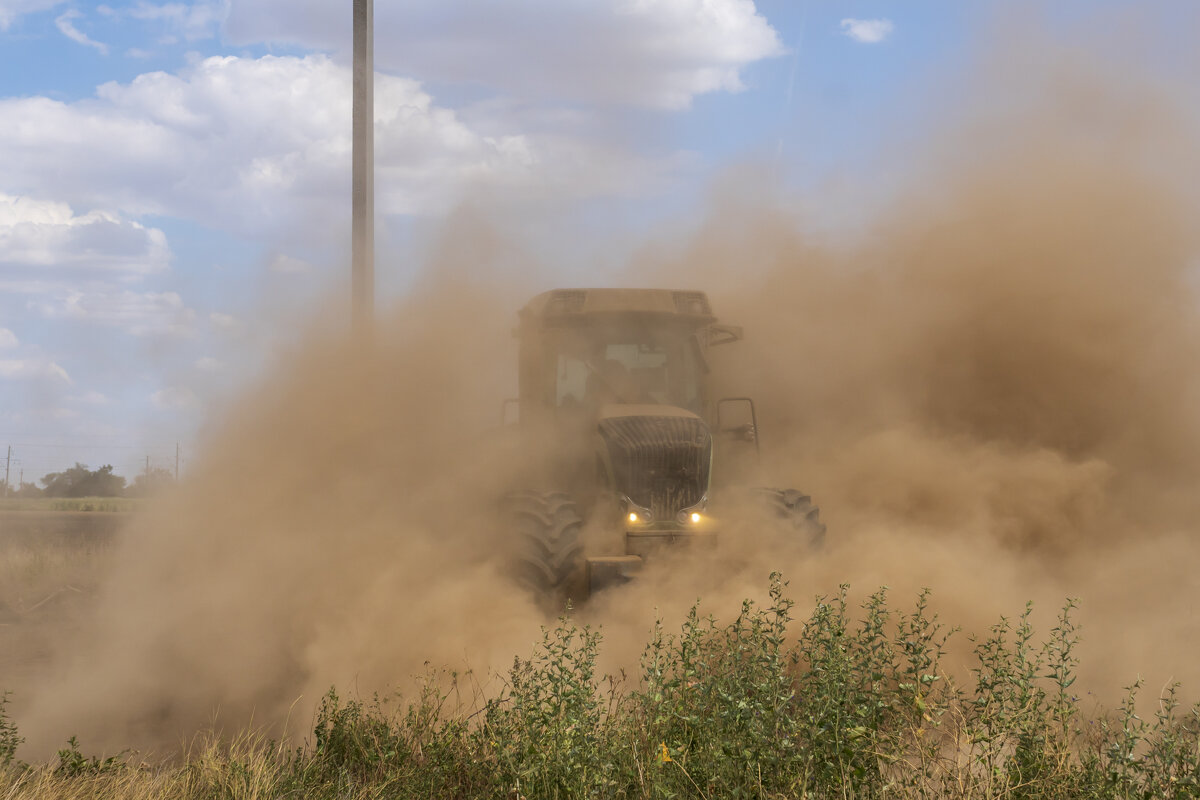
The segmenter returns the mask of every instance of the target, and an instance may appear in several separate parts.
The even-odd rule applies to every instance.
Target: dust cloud
[[[653,246],[637,269],[656,269],[677,281],[690,273],[711,290],[724,321],[748,325],[747,341],[713,354],[727,394],[751,394],[759,400],[766,475],[772,481],[800,487],[817,497],[831,531],[829,553],[800,564],[781,563],[768,547],[745,576],[760,584],[769,565],[784,568],[797,595],[831,592],[849,580],[862,595],[886,583],[901,602],[930,586],[946,618],[976,633],[1034,599],[1044,631],[1067,596],[1080,598],[1084,628],[1083,681],[1115,703],[1114,689],[1142,675],[1153,693],[1169,679],[1200,680],[1200,584],[1195,577],[1200,468],[1200,336],[1196,277],[1200,262],[1197,118],[1173,83],[1074,54],[1008,47],[1028,62],[985,63],[958,100],[957,113],[928,143],[895,159],[911,166],[892,206],[862,225],[850,242],[823,240],[736,177],[713,201],[710,224],[683,245]],[[734,597],[750,582],[725,579]]]
[[[597,597],[579,616],[604,627],[610,666],[631,666],[656,613],[671,621],[700,596],[718,616],[734,612],[741,597],[764,595],[768,571],[783,570],[800,604],[847,581],[860,597],[886,583],[901,605],[928,585],[945,620],[979,632],[1034,599],[1044,623],[1068,595],[1081,599],[1085,682],[1112,704],[1121,685],[1143,674],[1153,689],[1172,676],[1200,687],[1196,525],[1200,468],[1196,270],[1200,252],[1194,122],[1162,81],[1107,71],[1101,61],[1078,57],[1065,64],[985,65],[936,137],[898,155],[908,167],[892,204],[838,241],[809,231],[803,214],[737,186],[762,174],[735,170],[694,235],[647,243],[630,266],[638,284],[706,289],[722,322],[747,326],[747,341],[712,351],[721,392],[757,398],[764,454],[754,479],[812,492],[829,527],[827,550],[815,556],[796,555],[764,531],[732,521],[713,558],[669,559],[626,590]],[[480,682],[528,651],[547,615],[509,581],[494,502],[516,467],[499,432],[500,403],[515,387],[514,310],[545,284],[530,275],[476,271],[461,258],[434,256],[428,275],[385,319],[369,353],[318,322],[209,437],[186,485],[126,536],[86,637],[65,644],[19,721],[33,749],[57,746],[70,733],[92,747],[170,746],[205,724],[309,720],[315,701],[332,683],[362,694],[407,684],[428,665],[473,669]],[[489,242],[486,222],[475,219],[447,238]]]

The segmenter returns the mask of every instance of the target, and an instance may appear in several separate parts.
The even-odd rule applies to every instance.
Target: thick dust
[[[892,208],[864,225],[854,241],[832,244],[810,235],[792,214],[752,200],[756,193],[738,185],[714,199],[711,225],[676,250],[656,246],[642,265],[675,277],[699,272],[713,291],[725,321],[748,325],[747,341],[716,353],[726,392],[758,398],[767,476],[814,493],[831,528],[829,553],[799,566],[780,564],[765,550],[750,577],[761,583],[766,564],[784,566],[798,594],[833,591],[840,580],[852,582],[861,594],[887,583],[897,598],[910,599],[920,586],[933,587],[946,618],[977,632],[1034,599],[1047,622],[1068,595],[1080,598],[1085,629],[1084,676],[1113,703],[1113,688],[1143,675],[1154,691],[1170,677],[1197,682],[1200,584],[1194,576],[1200,449],[1196,270],[1200,266],[1195,109],[1179,102],[1172,85],[1071,55],[1061,61],[1026,53],[1027,65],[989,65],[961,99],[961,116],[921,152],[909,152],[910,174]]]
[[[719,191],[706,224],[687,240],[651,242],[634,262],[638,284],[707,289],[723,322],[747,326],[747,340],[712,351],[723,392],[757,398],[766,481],[812,492],[829,527],[827,551],[807,558],[779,548],[770,534],[731,523],[715,557],[669,561],[621,592],[599,597],[579,615],[605,628],[607,664],[631,667],[657,612],[671,622],[699,596],[718,616],[735,611],[741,597],[764,595],[768,571],[782,569],[801,603],[848,581],[861,596],[887,583],[901,605],[928,585],[945,620],[978,632],[1035,599],[1044,623],[1068,595],[1081,599],[1086,683],[1112,705],[1122,684],[1144,674],[1154,689],[1172,675],[1200,687],[1196,533],[1200,468],[1195,270],[1200,249],[1193,126],[1173,100],[1171,86],[1120,76],[1077,58],[1066,68],[1041,64],[1036,81],[989,69],[936,140],[901,155],[910,172],[889,211],[862,223],[853,241],[825,242],[806,229],[804,217],[745,191]],[[514,310],[542,285],[512,274],[490,275],[434,259],[427,279],[389,316],[370,351],[316,326],[206,442],[204,456],[181,491],[128,535],[87,637],[67,644],[18,721],[36,749],[78,733],[86,746],[113,748],[177,742],[210,721],[274,724],[291,713],[306,725],[317,697],[333,683],[359,693],[405,685],[428,665],[475,669],[480,681],[528,651],[546,617],[505,575],[506,545],[491,504],[516,467],[493,429],[515,384]]]

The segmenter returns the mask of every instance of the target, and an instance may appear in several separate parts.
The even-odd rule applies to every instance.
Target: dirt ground
[[[10,692],[11,711],[18,714],[33,682],[48,668],[56,646],[77,634],[85,623],[86,614],[111,561],[112,543],[130,515],[114,513],[16,511],[0,513],[0,692]]]

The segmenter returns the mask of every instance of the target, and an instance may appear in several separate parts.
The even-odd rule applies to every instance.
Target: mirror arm
[[[719,432],[721,430],[720,421],[720,411],[722,404],[733,402],[743,402],[748,404],[750,408],[751,418],[751,422],[754,432],[754,440],[756,451],[756,455],[761,456],[761,449],[758,432],[758,428],[756,410],[753,399],[749,397],[726,397],[717,401],[716,408],[716,427]]]

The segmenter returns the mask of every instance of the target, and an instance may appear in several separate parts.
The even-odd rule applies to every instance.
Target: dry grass
[[[108,551],[102,548],[82,547],[74,543],[49,541],[45,542],[0,544],[0,614],[25,615],[51,604],[64,595],[88,592],[95,586],[108,561]]]

